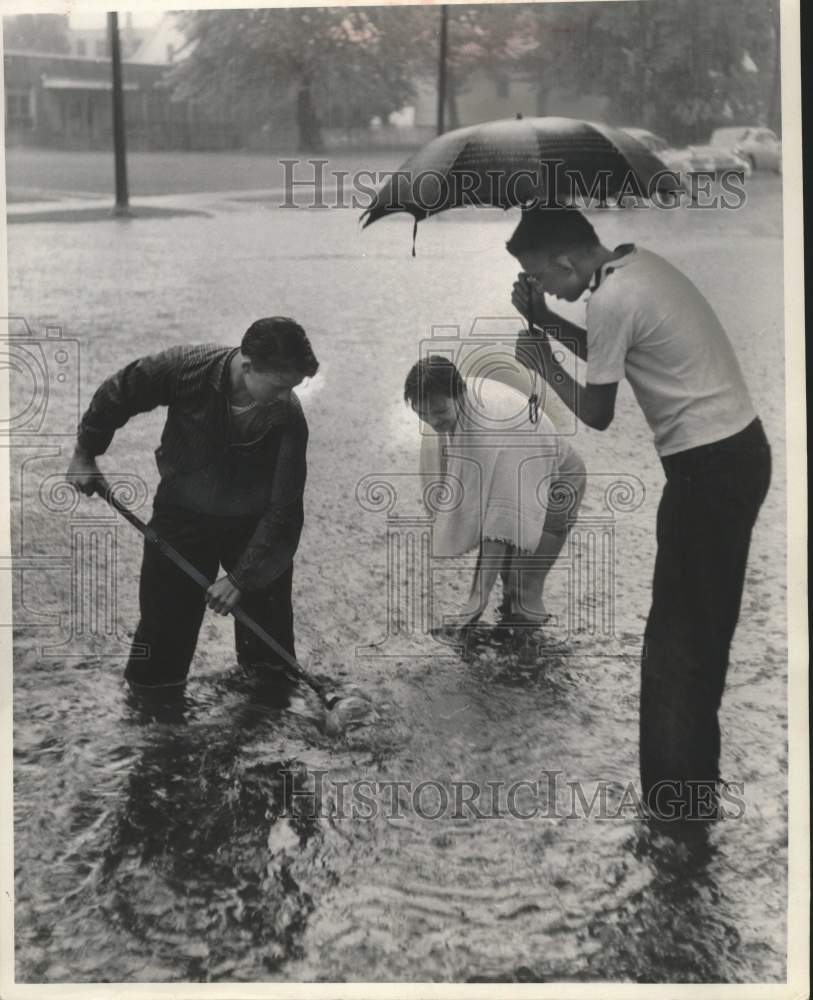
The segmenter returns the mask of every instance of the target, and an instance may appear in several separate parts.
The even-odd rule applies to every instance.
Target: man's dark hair
[[[592,226],[582,213],[573,208],[545,208],[540,205],[524,210],[519,223],[506,245],[507,250],[514,256],[525,252],[541,251],[554,254],[565,253],[570,250],[588,248],[599,244],[599,240]]]
[[[306,376],[316,375],[319,365],[304,329],[292,319],[285,317],[267,317],[253,322],[244,335],[241,344],[241,351],[258,371],[265,372],[280,369],[292,369]]]
[[[410,370],[406,378],[404,388],[404,398],[407,403],[414,405],[425,402],[430,395],[440,395],[458,400],[466,391],[465,384],[456,366],[450,360],[438,355],[432,355],[418,361]]]

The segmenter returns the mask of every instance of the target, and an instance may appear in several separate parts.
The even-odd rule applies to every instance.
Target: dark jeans
[[[681,809],[691,818],[714,813],[715,792],[719,778],[720,736],[718,714],[725,683],[730,645],[738,620],[751,532],[770,482],[771,462],[770,449],[759,419],[741,432],[727,439],[670,456],[662,460],[667,479],[657,515],[657,547],[652,602],[644,637],[640,714],[640,767],[644,797],[654,814],[670,820]]]
[[[140,617],[125,675],[128,681],[143,685],[181,684],[185,681],[194,652],[205,608],[205,595],[202,589],[149,543],[145,543],[139,590]],[[213,582],[221,564],[227,573],[237,562],[254,531],[258,518],[254,516],[225,517],[199,514],[184,508],[156,500],[150,524],[160,536],[175,548]],[[295,657],[291,596],[292,566],[268,587],[243,594],[239,605]],[[281,664],[281,658],[241,624],[235,620],[235,643],[238,662],[247,667],[262,668]],[[150,650],[146,659],[137,655],[137,644],[147,644]]]

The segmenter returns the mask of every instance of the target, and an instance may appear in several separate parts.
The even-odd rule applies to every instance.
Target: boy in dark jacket
[[[206,605],[223,616],[239,604],[294,657],[293,613],[291,604],[292,566],[302,527],[308,428],[294,388],[317,371],[318,364],[304,330],[291,318],[273,317],[253,322],[238,349],[212,345],[181,346],[134,361],[100,385],[79,425],[77,445],[67,476],[87,495],[107,489],[95,458],[106,451],[116,430],[136,414],[166,405],[168,415],[156,457],[160,477],[150,526],[213,582],[205,593],[151,545],[145,545],[140,582],[140,617],[125,675],[130,684],[154,687],[184,685]],[[235,622],[237,660],[244,665],[279,662],[253,634]]]

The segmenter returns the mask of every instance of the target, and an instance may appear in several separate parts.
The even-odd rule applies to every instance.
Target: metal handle
[[[113,490],[109,488],[100,493],[107,503],[139,531],[148,543],[153,544],[172,562],[205,591],[210,587],[211,581],[180,553],[116,498]],[[234,618],[250,630],[273,651],[277,654],[297,677],[313,689],[320,697],[324,697],[324,688],[311,678],[291,654],[243,609],[238,604],[230,612]]]
[[[528,400],[529,420],[532,425],[537,424],[539,419],[539,398],[537,390],[537,373],[535,367],[533,370],[533,390]],[[534,336],[535,328],[533,306],[533,287],[527,276],[525,282],[528,293],[528,334],[529,338]]]

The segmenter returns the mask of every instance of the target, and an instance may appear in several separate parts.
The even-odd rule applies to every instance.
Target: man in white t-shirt
[[[628,243],[611,250],[601,244],[587,219],[577,210],[535,208],[526,210],[506,249],[520,261],[524,273],[514,285],[513,302],[522,315],[531,318],[537,335],[517,341],[517,358],[540,372],[564,402],[587,426],[604,431],[614,418],[618,383],[626,377],[650,426],[667,479],[658,513],[653,598],[644,638],[641,693],[640,760],[643,791],[651,814],[662,819],[703,818],[716,815],[720,744],[718,713],[724,687],[730,646],[738,618],[751,532],[770,481],[770,450],[729,339],[712,308],[688,278],[658,255]],[[589,290],[585,330],[549,310],[544,293],[574,302]],[[553,341],[566,346],[586,363],[586,385],[574,380],[554,356]]]

